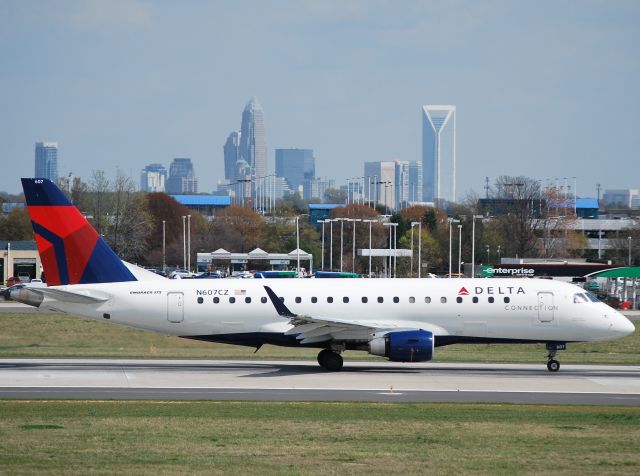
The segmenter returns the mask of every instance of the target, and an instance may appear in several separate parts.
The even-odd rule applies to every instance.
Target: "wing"
[[[314,316],[299,315],[290,311],[269,286],[264,286],[267,293],[278,314],[283,317],[288,318],[292,328],[285,332],[286,335],[296,335],[301,344],[310,344],[335,340],[367,341],[393,330],[406,330],[426,327],[419,323],[405,322],[398,320],[389,321],[385,320],[374,321],[352,320],[347,320]]]

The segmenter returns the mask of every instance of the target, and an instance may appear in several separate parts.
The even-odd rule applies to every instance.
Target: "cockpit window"
[[[575,295],[574,293],[573,302],[576,303],[584,303],[588,302],[588,300],[585,294],[580,293],[576,293]]]
[[[593,294],[589,292],[585,293],[588,299],[593,302],[599,302],[599,299]]]

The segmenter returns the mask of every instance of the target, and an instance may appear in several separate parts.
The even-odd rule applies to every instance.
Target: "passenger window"
[[[327,303],[333,303],[333,297],[327,297]]]
[[[463,298],[461,297],[457,297],[456,300],[457,303],[461,303],[463,302]]]
[[[343,297],[343,303],[349,303],[349,298],[347,297]]]
[[[411,303],[415,303],[415,297],[409,297],[409,302]]]
[[[378,303],[383,303],[384,300],[383,297],[378,297],[377,300]]]
[[[220,300],[219,297],[214,297],[213,299],[213,303],[217,304],[217,302],[218,304]]]
[[[229,300],[230,303],[235,303],[236,299],[235,297],[230,297]]]
[[[475,296],[472,298],[472,302],[474,303],[478,303],[479,300],[477,296]]]
[[[261,303],[265,303],[267,302],[267,298],[265,297],[261,297]]]
[[[393,297],[393,302],[395,303],[399,303],[399,298],[397,297]]]
[[[245,297],[245,303],[251,303],[251,297]]]
[[[508,303],[510,302],[510,298],[508,297],[504,297],[504,303]]]
[[[494,303],[494,297],[489,297],[488,300],[489,303]]]
[[[599,302],[599,299],[593,294],[589,292],[588,292],[586,293],[585,293],[589,300],[591,300],[593,302]]]
[[[425,302],[425,303],[429,304],[427,303],[431,303],[431,298],[427,296],[427,297],[424,298]]]
[[[312,297],[311,300],[312,303],[317,303],[317,297]]]
[[[197,299],[197,303],[200,304],[201,304],[205,301],[204,300],[202,297],[198,297]]]
[[[362,303],[366,303],[368,302],[368,298],[363,296],[361,299]]]
[[[445,297],[441,297],[440,301],[442,302],[440,303],[445,303],[447,302],[447,298]]]
[[[295,300],[296,303],[301,303],[301,297],[296,297]]]

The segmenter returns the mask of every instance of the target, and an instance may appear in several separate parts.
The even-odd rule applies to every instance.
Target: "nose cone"
[[[627,317],[620,313],[617,313],[616,318],[614,322],[612,330],[621,337],[626,336],[632,334],[635,330],[635,326]]]

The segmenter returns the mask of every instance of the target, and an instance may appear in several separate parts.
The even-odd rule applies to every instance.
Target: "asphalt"
[[[519,364],[447,364],[433,363],[415,364],[347,362],[342,372],[326,373],[313,362],[253,361],[53,359],[1,359],[0,364],[0,398],[14,399],[187,400],[320,401],[422,402],[483,402],[614,405],[640,405],[640,366],[564,365],[558,373],[549,373],[544,365]]]

